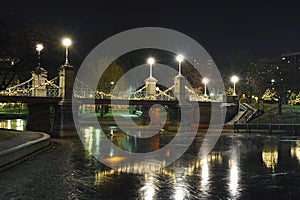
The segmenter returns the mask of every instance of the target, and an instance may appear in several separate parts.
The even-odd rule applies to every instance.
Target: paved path
[[[15,131],[5,130],[5,132],[9,132],[12,136],[11,138],[0,142],[0,171],[2,171],[12,166],[21,161],[28,156],[32,154],[49,145],[49,141],[50,137],[48,134],[38,132],[24,131]],[[1,131],[0,129],[0,133],[1,135]]]
[[[66,139],[51,139],[49,148],[44,148],[42,152],[30,157],[21,164],[15,166],[7,170],[0,172],[0,200],[41,200],[96,199],[109,199],[107,198],[102,198],[103,192],[97,191],[95,188],[93,180],[94,180],[95,174],[94,170],[102,169],[104,166],[90,157],[84,148],[79,138],[70,138]],[[125,199],[130,199],[125,196]]]

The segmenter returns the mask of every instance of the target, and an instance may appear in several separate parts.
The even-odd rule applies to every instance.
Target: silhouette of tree
[[[7,20],[5,17],[0,19],[0,24],[4,24],[0,33],[0,90],[4,90],[16,80],[24,81],[30,78],[32,70],[37,67],[37,53],[35,49],[36,43],[41,43],[45,46],[41,54],[41,63],[42,67],[49,71],[49,76],[56,75],[60,65],[63,63],[64,55],[64,50],[61,44],[60,40],[64,34],[63,30],[57,27],[36,27],[32,28],[28,27],[25,28],[21,26],[19,28],[15,28],[16,24],[9,25],[5,25]]]

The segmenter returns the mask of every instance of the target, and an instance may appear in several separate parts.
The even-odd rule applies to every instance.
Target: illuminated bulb
[[[147,62],[149,63],[147,64],[153,65],[155,62],[154,58],[150,57],[151,58],[148,58]]]
[[[239,78],[236,76],[232,76],[231,78],[231,82],[235,83],[238,82]]]
[[[72,43],[71,39],[69,38],[64,38],[62,42],[64,46],[69,47]]]
[[[43,48],[44,48],[42,44],[37,44],[36,46],[36,50],[39,52],[43,50]]]
[[[184,59],[185,58],[181,55],[177,55],[176,59],[178,62],[182,62]]]

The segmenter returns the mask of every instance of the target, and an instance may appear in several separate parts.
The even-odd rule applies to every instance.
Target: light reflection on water
[[[198,134],[190,149],[179,159],[170,165],[162,169],[158,168],[156,172],[148,173],[142,173],[143,169],[148,168],[147,163],[136,163],[116,169],[110,169],[97,162],[87,165],[85,169],[79,169],[85,173],[89,173],[89,180],[101,195],[101,199],[147,199],[151,200],[162,199],[173,199],[177,200],[186,199],[276,199],[297,199],[300,194],[300,136],[278,135],[262,135],[253,133],[249,134],[245,133],[243,134],[232,134],[222,135],[212,152],[204,158],[200,158],[197,154],[203,139],[202,135]],[[90,126],[82,129],[82,133],[84,136],[84,144],[88,152],[99,152],[103,140],[103,136],[107,137],[117,146],[131,152],[142,152],[145,148],[149,151],[154,151],[167,143],[173,137],[163,134],[157,135],[151,140],[144,143],[133,137],[129,137],[125,134],[120,133],[116,127],[108,127],[104,131]],[[0,127],[9,129],[24,130],[26,125],[26,120],[15,119],[17,120],[0,120]],[[110,162],[120,162],[126,158],[118,156],[112,149],[109,155]],[[91,154],[87,152],[87,158],[92,159]],[[131,172],[140,170],[140,173],[131,174]],[[128,190],[128,185],[134,189]]]
[[[186,199],[236,199],[254,197],[261,194],[254,190],[268,190],[274,184],[278,184],[278,178],[277,174],[285,174],[294,173],[300,170],[299,164],[300,160],[300,142],[295,142],[294,139],[298,140],[298,136],[292,136],[292,140],[280,142],[280,138],[290,138],[290,136],[267,136],[252,134],[237,135],[232,134],[228,135],[223,135],[214,149],[206,158],[200,158],[195,149],[199,148],[199,142],[203,137],[198,136],[192,146],[182,157],[172,164],[162,169],[158,168],[156,172],[148,173],[142,173],[143,169],[148,166],[144,163],[137,163],[116,169],[96,170],[93,178],[95,186],[101,188],[108,185],[113,188],[115,184],[129,184],[125,182],[116,183],[114,177],[121,177],[125,174],[129,174],[140,169],[141,174],[132,174],[139,180],[131,184],[138,184],[138,197],[132,199],[173,199],[177,200]],[[125,134],[121,134],[116,130],[108,130],[103,133],[114,142],[114,144],[129,151],[137,151],[141,148],[161,147],[161,142],[166,140],[163,134],[159,135],[157,139],[151,140],[150,144],[138,144],[139,142],[133,139],[129,139]],[[96,130],[88,126],[84,131],[85,133],[85,143],[87,149],[98,148],[97,146],[101,145],[102,130]],[[112,162],[121,162],[123,158],[111,152],[111,156]],[[255,179],[263,179],[261,180],[255,180],[255,185],[252,181]],[[272,192],[265,193],[272,196]],[[277,149],[288,149],[283,151]],[[269,175],[273,178],[269,180]],[[127,191],[118,191],[121,193]]]
[[[291,147],[290,152],[292,158],[297,158],[297,159],[300,163],[300,143],[298,140],[295,144],[295,146]]]
[[[152,173],[148,174],[150,175],[146,174],[144,175],[145,179],[145,184],[141,189],[140,187],[140,192],[142,195],[143,199],[148,200],[152,200],[155,196],[155,192],[157,189],[156,184],[155,186],[155,182],[157,182],[157,181]]]
[[[239,196],[239,174],[238,159],[237,150],[235,147],[232,151],[231,159],[229,159],[229,169],[230,167],[229,176],[229,184],[228,182],[229,187],[229,191],[232,197],[235,198],[238,196]]]
[[[26,130],[26,120],[22,119],[7,119],[3,120],[0,120],[0,128],[7,129],[18,130],[23,131],[21,130]]]
[[[274,172],[274,168],[277,166],[278,162],[278,151],[277,146],[275,146],[265,145],[262,153],[262,159],[264,163],[267,168],[271,168]]]

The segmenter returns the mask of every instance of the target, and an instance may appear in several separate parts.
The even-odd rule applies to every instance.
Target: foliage
[[[244,75],[244,82],[243,86],[244,90],[243,92],[248,94],[249,97],[256,96],[261,97],[266,87],[265,85],[264,78],[262,75],[262,72],[263,70],[261,66],[254,63],[251,63],[245,70],[243,73]]]
[[[18,81],[22,82],[30,78],[32,70],[37,67],[37,53],[35,48],[37,43],[42,43],[44,47],[41,53],[41,63],[42,67],[49,71],[48,75],[52,77],[57,75],[58,69],[64,60],[64,48],[61,44],[61,39],[65,34],[64,30],[58,27],[52,26],[46,26],[32,27],[28,26],[24,27],[21,21],[13,21],[14,17],[0,9],[0,25],[1,23],[0,37],[0,90],[4,90],[10,85],[15,85]],[[73,57],[72,51],[70,56]]]
[[[278,106],[275,104],[266,104],[266,103],[263,105],[265,113],[257,118],[250,122],[253,123],[264,123],[283,124],[299,124],[300,122],[300,106],[298,105],[283,105],[282,108],[282,114],[279,114],[278,111]]]
[[[59,67],[63,60],[63,48],[58,39],[64,33],[61,29],[54,27],[45,27],[38,29],[28,29],[18,30],[9,34],[0,41],[1,45],[0,58],[0,89],[2,90],[11,85],[14,80],[18,80],[23,81],[27,80],[31,76],[30,72],[37,67],[37,53],[35,49],[35,45],[40,42],[43,43],[44,47],[45,47],[41,53],[41,63],[42,67],[50,71],[50,76],[56,75]]]
[[[267,102],[278,102],[277,94],[275,90],[270,90],[268,87],[262,96],[262,99]]]
[[[291,105],[300,104],[300,91],[297,95],[293,92],[292,92],[289,98],[288,103],[289,104]]]
[[[124,69],[119,65],[115,62],[109,65],[109,66],[104,72],[100,79],[98,84],[98,88],[102,91],[109,91],[114,88],[115,85],[122,76],[124,73]]]
[[[233,93],[234,91],[232,87],[227,87],[225,93],[226,91],[226,95],[233,95]]]

